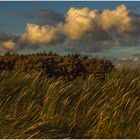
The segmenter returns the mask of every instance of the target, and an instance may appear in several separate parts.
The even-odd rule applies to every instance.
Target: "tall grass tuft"
[[[100,82],[95,79],[93,75],[90,75],[87,80],[83,80],[67,81],[61,78],[57,79],[50,79],[42,75],[42,73],[32,73],[32,75],[27,73],[20,73],[4,72],[0,74],[0,138],[4,139],[9,138],[13,139],[16,138],[40,138],[44,139],[51,138],[116,138],[140,138],[140,73],[135,70],[128,71],[130,70],[120,68],[122,69],[112,71],[112,73],[107,76],[105,81]]]

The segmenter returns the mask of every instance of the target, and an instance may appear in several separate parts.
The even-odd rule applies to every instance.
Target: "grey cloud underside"
[[[54,25],[60,22],[62,22],[66,19],[65,18],[63,14],[52,10],[42,9],[35,9],[37,10],[33,10],[28,12],[15,11],[10,13],[14,16],[19,16],[24,17],[28,19],[37,19],[38,21],[38,23],[43,24],[41,25],[48,24]]]
[[[140,43],[140,15],[132,12],[123,5],[121,5],[112,10],[105,10],[101,11],[95,10],[91,10],[87,8],[70,8],[66,14],[66,17],[62,14],[57,12],[44,9],[39,9],[28,12],[13,12],[12,15],[17,16],[21,16],[27,18],[34,18],[39,20],[39,24],[33,24],[29,23],[26,27],[25,32],[19,36],[14,36],[16,35],[0,32],[0,45],[2,46],[0,50],[2,51],[10,49],[11,50],[21,50],[29,48],[33,50],[38,48],[44,46],[44,47],[57,46],[66,50],[77,53],[82,52],[100,52],[111,48],[120,46],[124,47],[131,46],[133,47]],[[7,45],[13,46],[11,47]]]
[[[0,42],[3,41],[12,40],[17,41],[18,39],[18,37],[17,36],[12,34],[13,33],[6,33],[2,31],[0,31]]]

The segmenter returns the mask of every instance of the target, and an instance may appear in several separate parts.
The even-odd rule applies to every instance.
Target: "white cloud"
[[[49,25],[44,25],[44,26],[33,24],[27,24],[26,29],[26,33],[25,33],[21,36],[21,40],[24,41],[28,41],[32,44],[45,44],[45,45],[56,43],[62,39],[62,35],[61,35],[58,27],[54,27]]]
[[[80,47],[81,45],[82,47],[82,52],[84,48],[83,46],[84,46],[90,50],[100,51],[100,48],[105,47],[107,48],[117,46],[126,46],[130,45],[133,46],[136,44],[140,43],[140,31],[139,27],[140,23],[140,15],[135,16],[135,14],[130,11],[125,5],[119,5],[113,10],[106,9],[102,11],[98,11],[97,9],[90,10],[90,9],[86,7],[82,8],[70,8],[67,12],[65,18],[65,22],[64,20],[56,25],[41,25],[28,23],[25,30],[25,33],[21,34],[18,39],[14,39],[13,37],[8,36],[5,34],[0,34],[0,42],[1,46],[1,50],[3,50],[2,48],[11,49],[22,49],[26,46],[27,48],[30,44],[32,47],[32,49],[44,45],[44,46],[51,45],[56,45],[61,43],[64,44],[70,44],[75,46],[76,45]],[[66,43],[66,40],[69,40],[68,43]]]

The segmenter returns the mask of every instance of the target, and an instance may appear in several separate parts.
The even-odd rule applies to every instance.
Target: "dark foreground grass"
[[[86,81],[73,81],[69,82],[62,79],[49,79],[46,77],[36,73],[30,74],[25,73],[20,73],[4,72],[0,74],[0,138],[12,138],[10,139],[17,138],[140,138],[140,74],[133,70],[129,71],[125,70],[115,70],[107,77],[106,81],[102,82],[97,82],[91,74]]]

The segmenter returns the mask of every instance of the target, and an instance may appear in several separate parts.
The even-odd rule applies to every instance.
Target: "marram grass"
[[[133,70],[129,71],[125,70],[115,70],[108,76],[104,82],[97,82],[92,75],[86,80],[65,81],[61,78],[57,79],[49,79],[40,73],[31,73],[33,74],[22,73],[2,72],[0,75],[0,138],[4,139],[9,138],[13,139],[14,138],[40,138],[44,139],[51,138],[116,138],[140,138],[140,72]]]

